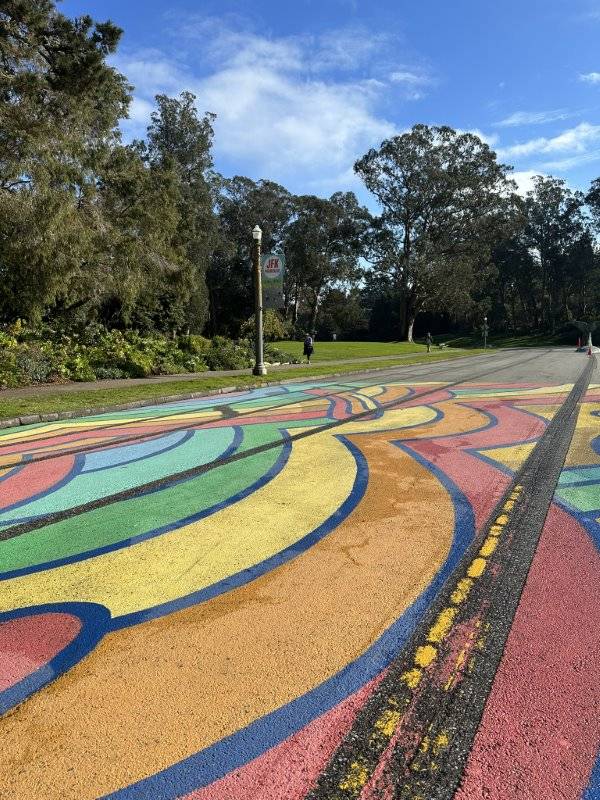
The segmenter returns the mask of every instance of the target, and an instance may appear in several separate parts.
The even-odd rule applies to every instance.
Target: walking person
[[[427,353],[430,353],[433,340],[430,332],[428,332],[426,337]]]
[[[311,335],[307,333],[304,340],[304,347],[303,352],[307,359],[307,363],[310,364],[310,359],[313,353],[314,347],[313,343],[313,339]]]

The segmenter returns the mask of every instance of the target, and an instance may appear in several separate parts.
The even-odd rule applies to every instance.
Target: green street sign
[[[261,268],[262,272],[263,304],[264,308],[278,309],[284,307],[284,293],[283,291],[284,279],[285,260],[283,254],[265,254],[262,258]]]

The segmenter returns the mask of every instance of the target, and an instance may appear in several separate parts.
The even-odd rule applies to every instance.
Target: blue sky
[[[352,171],[353,162],[371,147],[421,121],[477,132],[495,148],[503,162],[513,165],[518,186],[525,191],[533,174],[551,174],[565,179],[572,187],[585,189],[600,171],[600,0],[331,0],[259,0],[255,2],[186,0],[170,3],[163,0],[64,0],[59,7],[69,17],[89,13],[97,20],[112,19],[126,31],[114,64],[128,76],[136,91],[130,117],[122,126],[126,138],[143,135],[156,93],[175,94],[187,88],[197,94],[199,110],[216,112],[214,160],[219,172],[275,179],[294,192],[327,195],[339,189],[353,189],[364,201],[368,198]]]

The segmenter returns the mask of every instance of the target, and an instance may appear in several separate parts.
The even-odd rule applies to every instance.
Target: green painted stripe
[[[4,572],[65,558],[122,541],[177,522],[183,518],[211,507],[246,489],[274,465],[281,453],[282,447],[276,447],[214,469],[185,482],[148,495],[136,497],[78,515],[72,518],[0,542],[0,563]],[[249,449],[257,444],[256,437],[249,435],[243,449]]]

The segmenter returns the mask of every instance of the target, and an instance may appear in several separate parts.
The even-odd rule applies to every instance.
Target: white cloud
[[[407,83],[405,84],[420,86],[432,83],[432,79],[427,75],[405,69],[395,71],[390,74],[390,81],[397,83]]]
[[[367,36],[360,29],[348,29],[331,33],[318,39],[297,37],[273,39],[218,25],[215,21],[205,20],[191,26],[187,32],[193,40],[193,50],[202,54],[202,62],[191,67],[182,64],[183,53],[188,61],[191,55],[180,38],[176,57],[155,51],[141,51],[117,58],[113,62],[135,84],[135,99],[125,131],[127,135],[142,135],[148,120],[154,94],[165,92],[174,95],[187,88],[196,95],[198,110],[215,112],[215,154],[218,162],[222,158],[255,176],[268,175],[282,181],[300,172],[305,185],[325,184],[335,176],[345,176],[346,183],[355,182],[351,172],[354,161],[368,149],[397,132],[397,128],[379,112],[379,106],[390,86],[389,46],[385,57],[387,68],[384,74],[366,68],[372,62],[381,62],[388,37]],[[397,68],[397,82],[409,85],[412,90],[429,82],[424,72]]]
[[[561,159],[545,162],[542,166],[548,170],[567,171],[583,164],[595,162],[600,160],[600,148],[592,151]]]
[[[521,171],[512,171],[509,176],[517,185],[517,190],[518,194],[525,196],[527,192],[533,189],[533,178],[541,174],[539,171],[531,170],[523,170]]]
[[[424,88],[432,85],[436,82],[432,76],[420,70],[416,70],[404,67],[393,71],[389,76],[390,82],[398,85],[403,88],[405,98],[411,100],[419,100],[425,96]]]
[[[521,158],[532,155],[541,155],[557,153],[586,153],[589,144],[600,141],[600,125],[593,125],[586,122],[582,123],[553,137],[540,137],[502,148],[498,152],[502,158]]]
[[[584,74],[579,74],[579,80],[583,82],[591,83],[592,84],[596,84],[600,83],[600,72],[591,72]]]
[[[498,127],[505,127],[542,124],[548,122],[564,120],[572,116],[566,109],[557,109],[556,110],[537,112],[529,112],[523,111],[515,112],[499,122],[493,124]]]

